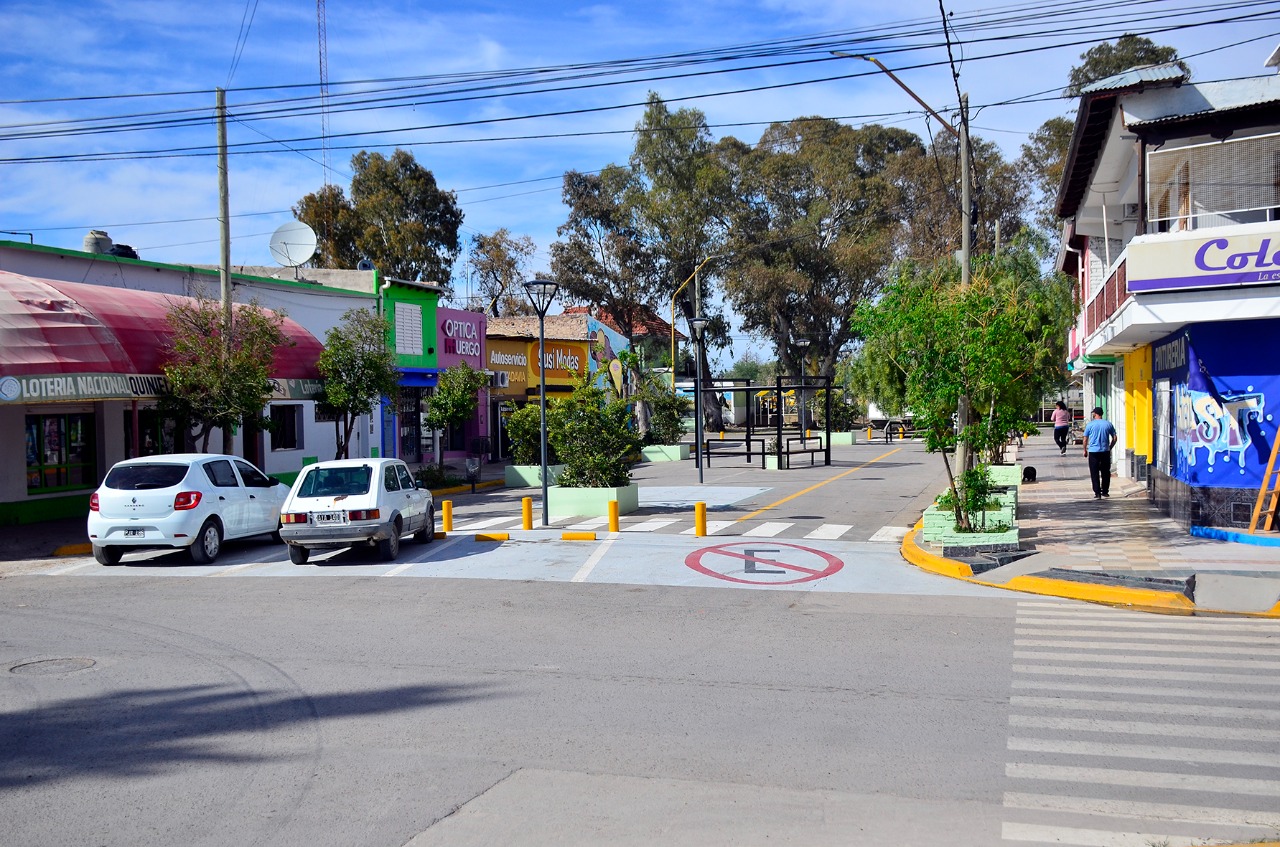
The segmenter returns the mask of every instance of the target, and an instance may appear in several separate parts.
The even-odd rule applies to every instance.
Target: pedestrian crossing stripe
[[[1269,672],[1280,666],[1280,646],[1273,623],[1147,616],[1130,611],[1059,602],[1019,601],[1012,644],[1006,772],[1013,789],[1003,794],[1002,840],[1007,843],[1138,847],[1255,842],[1280,830],[1280,705],[1280,678]]]
[[[822,523],[810,529],[813,525],[792,521],[747,522],[736,520],[707,520],[705,535],[739,536],[760,538],[789,537],[800,537],[811,540],[848,540],[847,535],[855,527],[846,524]],[[675,532],[682,535],[697,535],[697,529],[689,518],[668,518],[657,516],[644,516],[619,520],[619,531],[627,533]],[[497,517],[454,523],[451,532],[466,533],[487,530],[518,529],[523,521],[521,517]],[[608,517],[582,518],[569,516],[551,519],[550,525],[570,531],[593,531],[608,530]],[[910,529],[904,527],[885,526],[865,540],[871,542],[899,542]]]

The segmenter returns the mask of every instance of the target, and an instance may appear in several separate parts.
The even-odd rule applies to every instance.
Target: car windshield
[[[140,490],[166,488],[178,485],[185,477],[188,471],[188,465],[167,463],[168,464],[142,464],[115,466],[106,476],[104,484],[107,488],[122,490]]]
[[[314,497],[368,494],[372,477],[372,468],[366,465],[345,467],[315,468],[304,477],[298,493],[299,497]]]

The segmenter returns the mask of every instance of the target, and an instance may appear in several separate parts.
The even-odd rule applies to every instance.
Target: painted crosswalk
[[[909,528],[886,526],[871,532],[859,532],[850,524],[759,520],[753,521],[710,519],[705,523],[707,536],[738,536],[758,538],[800,538],[816,541],[865,541],[897,545]],[[619,522],[619,531],[625,533],[647,533],[697,535],[697,526],[691,517],[652,516],[623,516]],[[519,530],[523,524],[520,517],[503,516],[468,520],[455,520],[451,531],[459,533],[499,530]],[[569,531],[608,531],[608,517],[562,517],[551,519],[551,527]]]
[[[1151,847],[1258,841],[1280,838],[1280,644],[1280,626],[1276,622],[1164,617],[1055,601],[1019,602],[1013,656],[1002,836],[1004,843]]]

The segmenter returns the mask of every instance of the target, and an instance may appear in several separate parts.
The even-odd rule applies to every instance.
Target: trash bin
[[[481,461],[481,457],[466,457],[466,480],[474,485],[478,480],[480,475]]]

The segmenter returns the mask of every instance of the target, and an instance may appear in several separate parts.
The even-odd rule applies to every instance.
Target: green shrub
[[[606,391],[583,380],[568,398],[560,399],[548,413],[549,440],[565,467],[558,484],[567,487],[621,487],[631,482],[628,458],[639,452],[640,439],[632,429],[630,409],[623,401],[610,398]]]
[[[512,462],[516,465],[541,465],[541,415],[539,403],[528,403],[511,414],[506,420],[505,424],[512,448]],[[548,464],[557,464],[553,441],[549,437],[548,450]],[[549,427],[554,402],[548,402],[548,413]]]
[[[691,400],[663,387],[657,387],[653,390],[644,392],[639,398],[648,403],[650,411],[649,427],[644,443],[652,445],[674,445],[680,443],[685,433],[683,418],[693,405]]]
[[[414,478],[419,485],[423,485],[429,489],[435,489],[460,486],[465,484],[465,480],[451,474],[449,468],[443,465],[431,464],[424,464],[413,471]]]

